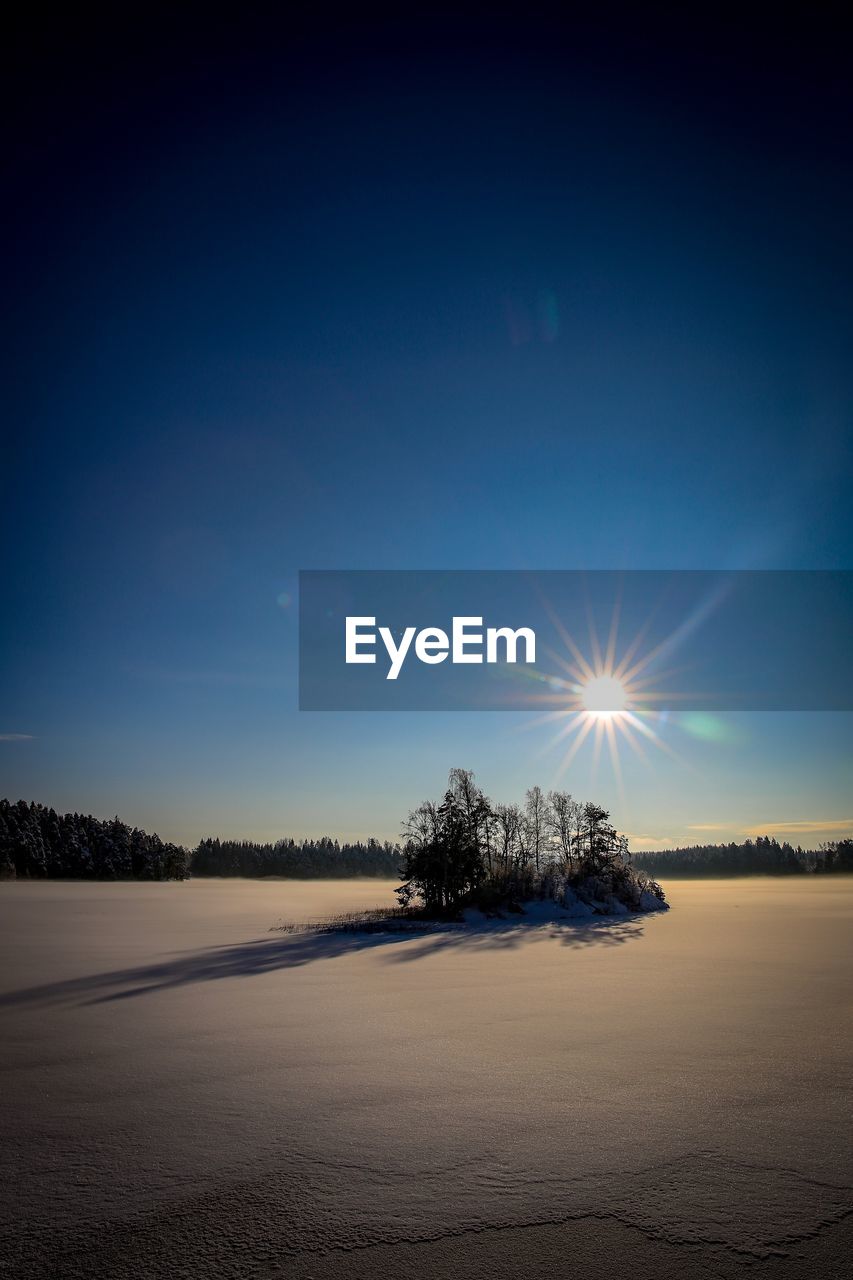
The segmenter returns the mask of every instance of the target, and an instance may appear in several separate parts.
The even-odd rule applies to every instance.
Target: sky
[[[205,834],[265,839],[286,835],[395,836],[408,809],[441,790],[450,766],[471,767],[494,798],[519,798],[534,781],[603,802],[638,848],[721,839],[772,829],[808,846],[853,829],[853,721],[848,713],[669,715],[648,761],[623,753],[621,786],[609,761],[580,751],[568,768],[553,729],[518,713],[314,713],[297,711],[297,575],[300,568],[853,569],[853,449],[851,88],[838,35],[818,20],[808,30],[692,29],[684,19],[571,19],[535,5],[526,13],[437,7],[393,21],[367,9],[336,25],[299,14],[273,27],[248,7],[232,25],[135,17],[16,32],[11,175],[2,524],[5,608],[0,641],[0,794],[122,819],[192,845]]]

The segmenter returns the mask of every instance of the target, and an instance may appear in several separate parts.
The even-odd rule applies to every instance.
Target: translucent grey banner
[[[584,709],[596,714],[690,710],[853,710],[853,573],[845,571],[304,571],[299,574],[300,709],[322,711],[403,711]]]

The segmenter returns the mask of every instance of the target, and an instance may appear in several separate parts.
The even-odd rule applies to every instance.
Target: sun
[[[598,718],[610,718],[626,711],[628,703],[628,694],[621,680],[615,676],[603,674],[589,679],[581,686],[580,693],[581,702],[586,712]]]
[[[670,755],[675,754],[654,727],[656,706],[664,699],[664,692],[655,687],[661,677],[653,675],[650,669],[658,656],[662,645],[643,649],[646,627],[642,628],[624,650],[621,658],[617,656],[618,605],[614,611],[606,644],[601,645],[592,620],[590,624],[590,654],[586,655],[552,610],[550,615],[565,646],[565,653],[549,650],[549,655],[561,672],[547,676],[548,689],[538,699],[554,708],[530,722],[530,726],[555,721],[559,724],[558,732],[548,745],[566,744],[558,775],[565,773],[586,742],[591,745],[593,770],[597,769],[602,749],[606,746],[610,756],[617,785],[621,795],[622,781],[619,745],[622,740],[641,761],[648,763],[645,746],[650,745]]]
[[[645,746],[650,746],[684,763],[662,734],[670,702],[685,695],[663,689],[662,683],[672,672],[660,669],[660,657],[672,649],[678,637],[678,631],[651,645],[646,638],[653,619],[651,615],[618,655],[618,629],[621,603],[618,597],[614,604],[609,631],[602,643],[590,610],[589,615],[589,649],[585,653],[546,599],[545,607],[565,650],[546,649],[557,670],[537,676],[548,685],[535,700],[552,708],[526,724],[525,728],[556,722],[559,730],[543,750],[566,744],[556,777],[566,773],[585,743],[591,746],[593,774],[605,745],[609,753],[617,786],[622,795],[621,741],[645,764],[649,763]]]

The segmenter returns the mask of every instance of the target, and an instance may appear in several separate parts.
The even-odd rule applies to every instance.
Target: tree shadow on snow
[[[603,918],[580,922],[490,921],[480,925],[432,925],[419,930],[390,928],[386,931],[306,927],[247,942],[195,951],[179,952],[160,962],[36,986],[0,995],[0,1007],[49,1005],[66,1003],[97,1004],[136,997],[192,984],[232,978],[248,978],[368,951],[380,951],[388,962],[411,963],[448,950],[471,952],[514,949],[535,939],[549,938],[571,949],[619,946],[642,937],[646,917],[625,918]]]

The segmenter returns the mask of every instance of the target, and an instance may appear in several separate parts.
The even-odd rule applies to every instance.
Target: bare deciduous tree
[[[533,862],[538,875],[540,871],[542,855],[547,835],[547,821],[548,807],[546,797],[539,786],[535,785],[526,792],[525,811],[525,827],[528,856]]]
[[[567,874],[571,874],[580,851],[578,843],[582,807],[568,792],[552,791],[548,793],[548,801],[546,813],[546,826],[555,843],[563,868]]]

